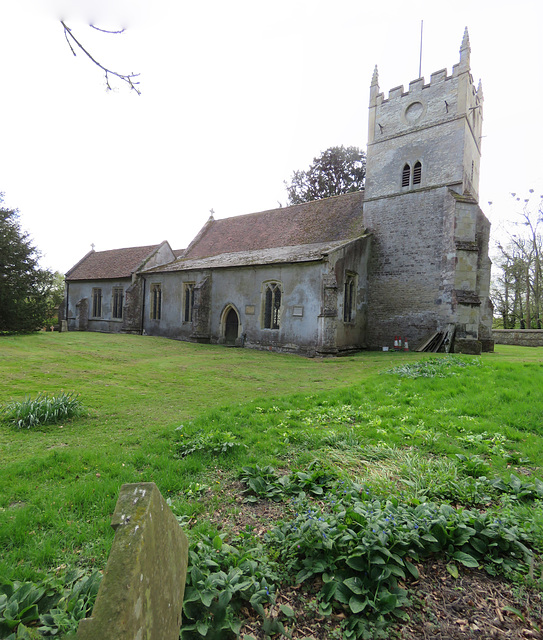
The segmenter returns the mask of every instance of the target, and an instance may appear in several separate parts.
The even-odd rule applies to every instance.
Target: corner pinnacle
[[[371,86],[377,85],[378,87],[378,69],[377,64],[374,69],[373,75],[372,77]]]
[[[470,51],[470,42],[469,37],[468,28],[466,25],[465,29],[461,46],[460,50],[461,52],[466,49]]]

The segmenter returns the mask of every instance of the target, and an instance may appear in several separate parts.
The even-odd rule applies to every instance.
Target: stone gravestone
[[[77,640],[178,640],[188,559],[188,540],[154,482],[122,485],[112,522],[115,537],[91,617],[80,622],[77,635]]]

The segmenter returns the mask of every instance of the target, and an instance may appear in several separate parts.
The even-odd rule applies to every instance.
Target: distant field
[[[73,332],[0,338],[0,405],[43,392],[54,396],[62,390],[77,393],[88,414],[62,425],[20,430],[0,422],[0,576],[7,579],[40,581],[75,566],[86,571],[104,567],[113,536],[109,524],[120,486],[125,482],[153,481],[170,501],[175,513],[186,522],[189,538],[216,536],[218,524],[224,535],[239,509],[238,475],[242,468],[271,465],[285,473],[321,466],[356,483],[371,483],[377,491],[451,503],[477,504],[477,489],[469,484],[478,474],[508,480],[511,472],[527,479],[543,478],[543,349],[497,346],[496,353],[477,358],[431,357],[427,354],[370,352],[339,359],[305,359],[297,356],[186,343],[157,338]],[[543,518],[539,501],[531,509],[532,546],[543,550]],[[211,516],[221,507],[224,523]],[[451,366],[431,365],[440,360]],[[384,371],[405,366],[392,374]]]

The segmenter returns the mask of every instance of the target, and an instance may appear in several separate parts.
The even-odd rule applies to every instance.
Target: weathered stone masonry
[[[477,89],[473,84],[469,67],[470,47],[466,29],[460,52],[460,60],[449,77],[445,69],[432,74],[429,85],[421,78],[411,82],[406,93],[402,86],[392,89],[386,99],[379,89],[377,68],[371,86],[364,221],[374,240],[368,276],[368,346],[373,349],[390,342],[390,335],[399,334],[414,343],[427,333],[455,328],[454,350],[475,353],[492,348],[491,331],[491,307],[489,299],[490,263],[488,256],[489,224],[477,204],[483,97],[481,83]]]

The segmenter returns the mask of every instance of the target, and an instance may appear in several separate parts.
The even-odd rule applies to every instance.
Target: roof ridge
[[[300,203],[277,207],[260,211],[243,214],[239,214],[212,220],[215,222],[219,222],[232,219],[233,218],[240,218],[259,215],[276,211],[283,211],[297,207],[303,207],[313,205],[318,202],[323,202],[348,196],[364,194],[365,189],[353,191],[345,193],[312,200]]]
[[[99,254],[114,252],[126,251],[130,250],[155,249],[161,246],[165,241],[156,244],[146,245],[141,245],[129,247],[123,247],[112,249],[108,249],[100,251],[93,251],[94,253]]]

